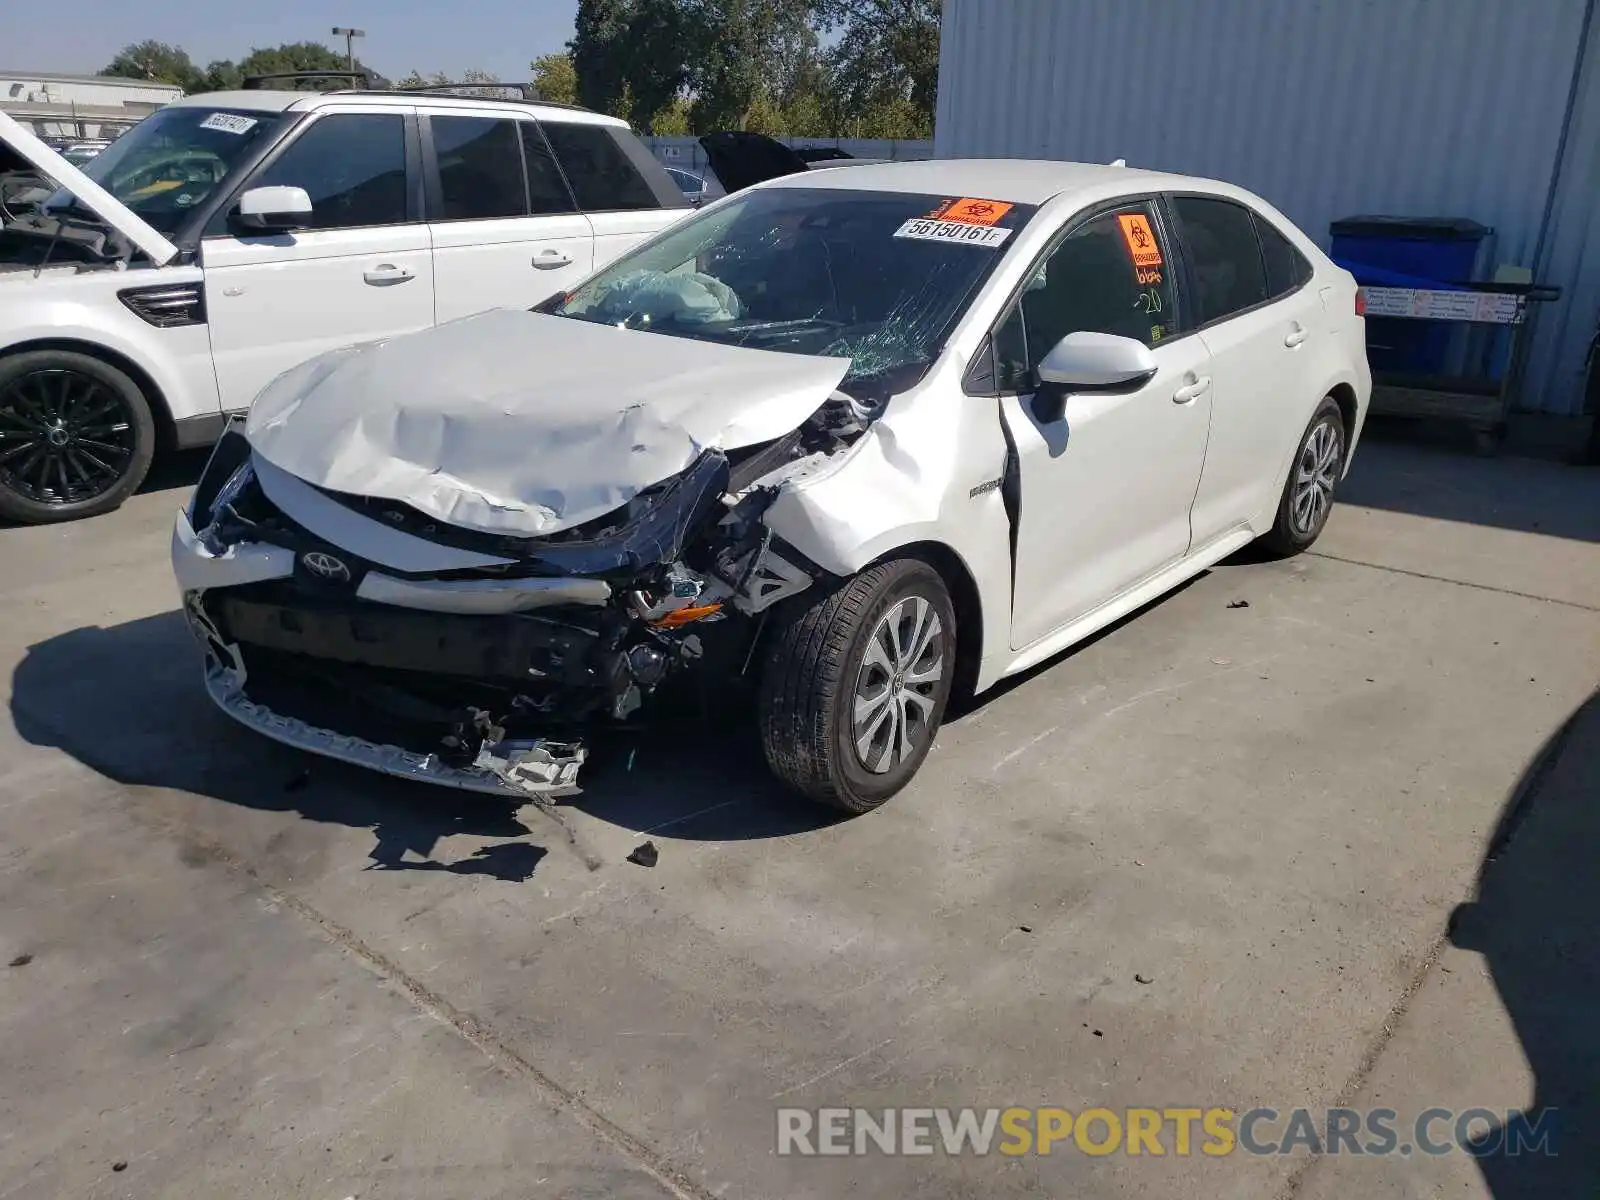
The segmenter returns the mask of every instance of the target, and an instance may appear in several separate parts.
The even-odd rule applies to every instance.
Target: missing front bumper
[[[323,728],[254,701],[245,692],[247,673],[239,648],[224,641],[194,596],[184,606],[192,628],[206,649],[205,688],[215,704],[237,722],[284,745],[394,776],[464,790],[519,799],[553,799],[576,791],[578,774],[588,754],[582,743],[549,739],[511,738],[481,745],[472,764],[454,765],[435,753],[424,753]]]

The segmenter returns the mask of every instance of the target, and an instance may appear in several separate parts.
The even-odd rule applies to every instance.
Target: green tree
[[[125,46],[99,74],[103,76],[155,81],[176,85],[188,92],[205,90],[205,76],[182,48],[153,39]]]
[[[689,83],[691,58],[703,44],[697,0],[579,0],[574,36],[568,47],[578,102],[597,110],[622,115],[646,134],[652,131],[656,115],[667,109]]]
[[[237,65],[230,60],[216,60],[207,65],[204,75],[204,91],[236,90],[242,82],[242,74]]]
[[[577,81],[571,56],[565,53],[551,53],[533,60],[530,64],[533,82],[540,98],[556,103],[578,104]]]
[[[759,101],[777,94],[817,40],[810,21],[814,0],[693,0],[697,9],[695,50],[689,78],[695,95],[691,119],[696,132],[748,128]],[[762,122],[766,123],[768,109],[763,103]]]
[[[575,18],[574,35],[567,48],[575,75],[575,92],[578,103],[596,111],[609,112],[622,97],[626,82],[628,16],[632,7],[627,0],[579,0]]]
[[[237,70],[241,76],[275,74],[289,72],[312,72],[325,71],[342,73],[348,70],[345,56],[318,42],[297,42],[270,48],[252,48],[251,53],[239,62]],[[387,87],[388,81],[357,60],[356,69],[367,71],[374,87]]]
[[[847,111],[858,121],[872,114],[897,125],[913,113],[911,121],[918,137],[931,136],[937,89],[940,27],[940,0],[816,0],[820,28],[838,37],[828,55],[839,97]]]
[[[623,72],[629,95],[628,120],[645,135],[653,132],[654,118],[680,94],[689,80],[689,60],[701,39],[697,15],[680,0],[633,0],[623,44]]]

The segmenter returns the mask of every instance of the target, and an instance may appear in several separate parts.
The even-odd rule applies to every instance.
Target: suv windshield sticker
[[[954,220],[941,220],[929,218],[914,218],[899,226],[893,237],[972,245],[995,248],[1004,244],[1011,234],[1012,230]]]
[[[1161,267],[1163,260],[1159,246],[1146,216],[1141,213],[1119,214],[1117,218],[1126,245],[1136,268],[1148,268]]]
[[[994,226],[1013,208],[1013,204],[984,199],[962,197],[945,201],[929,215],[929,219],[949,221],[981,226]]]
[[[200,122],[198,128],[221,131],[236,135],[241,135],[247,132],[257,124],[257,119],[224,112],[214,112]]]

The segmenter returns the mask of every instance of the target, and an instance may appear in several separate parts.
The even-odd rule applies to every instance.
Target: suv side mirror
[[[1037,387],[1034,405],[1035,414],[1044,423],[1064,418],[1067,395],[1074,392],[1118,393],[1137,390],[1155,376],[1158,366],[1151,350],[1141,342],[1124,336],[1096,332],[1078,331],[1067,335],[1050,350],[1037,368]]]
[[[246,228],[265,232],[294,230],[308,227],[313,210],[312,203],[305,189],[291,186],[269,186],[249,189],[241,195],[236,212],[236,223]]]

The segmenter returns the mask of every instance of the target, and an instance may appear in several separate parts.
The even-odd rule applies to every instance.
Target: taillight
[[[1357,287],[1355,295],[1355,315],[1364,317],[1367,305],[1365,292],[1363,288]]]

